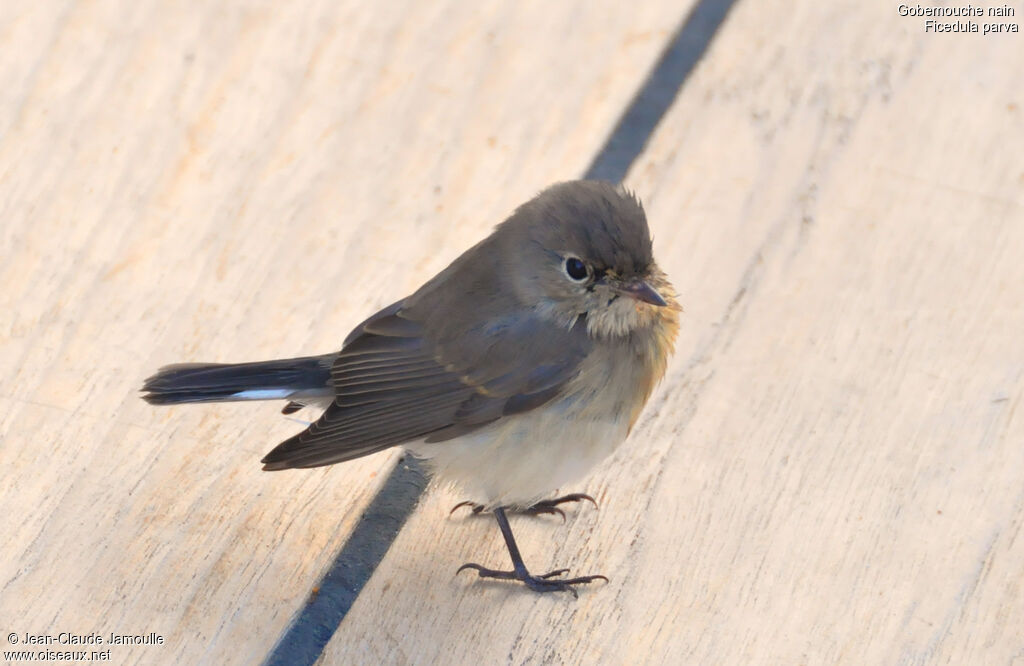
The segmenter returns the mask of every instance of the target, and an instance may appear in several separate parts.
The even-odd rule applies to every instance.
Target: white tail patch
[[[240,400],[267,400],[288,398],[295,392],[294,389],[258,389],[254,390],[249,390],[233,393],[232,398]]]

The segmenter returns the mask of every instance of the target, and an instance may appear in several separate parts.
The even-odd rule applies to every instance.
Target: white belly
[[[602,350],[589,356],[580,374],[568,387],[565,395],[531,411],[502,419],[460,438],[432,444],[416,443],[406,446],[413,454],[426,459],[439,481],[453,484],[466,494],[466,499],[489,506],[527,506],[550,496],[556,489],[581,478],[626,439],[631,423],[649,394],[652,378],[650,370],[630,354],[611,354]]]
[[[471,500],[489,506],[528,506],[551,495],[559,487],[583,477],[591,468],[610,454],[628,435],[628,420],[596,420],[573,414],[573,408],[555,402],[524,414],[504,419],[457,439],[433,444],[416,443],[406,447],[417,456],[427,458],[435,476],[441,481],[455,485]]]

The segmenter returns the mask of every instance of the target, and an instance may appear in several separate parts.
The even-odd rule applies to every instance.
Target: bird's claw
[[[557,507],[560,503],[577,502],[585,500],[590,502],[599,510],[599,505],[592,496],[582,493],[574,493],[549,500],[543,500],[517,512],[526,515],[539,515],[544,514],[559,515],[565,523],[566,517],[564,511]],[[485,505],[475,503],[471,501],[462,501],[454,506],[448,515],[452,515],[457,510],[463,507],[470,507],[473,515],[479,515],[485,510]]]
[[[466,563],[457,570],[456,575],[467,569],[476,570],[480,578],[491,578],[505,580],[518,580],[535,592],[569,591],[576,599],[579,595],[572,586],[576,585],[587,584],[599,579],[608,582],[608,577],[601,575],[591,575],[565,579],[554,578],[569,572],[568,568],[558,569],[538,576],[534,576],[525,571],[503,571],[490,569],[475,563]]]
[[[471,501],[462,501],[454,506],[449,512],[449,516],[455,513],[455,511],[463,507],[467,506],[471,508],[473,514],[478,515],[483,511],[484,505],[475,503]]]
[[[587,494],[581,493],[575,493],[548,500],[543,500],[523,510],[522,513],[530,515],[549,514],[559,514],[565,523],[566,517],[564,511],[558,508],[559,504],[571,502],[577,502],[585,500],[591,502],[597,510],[600,507],[594,498]]]

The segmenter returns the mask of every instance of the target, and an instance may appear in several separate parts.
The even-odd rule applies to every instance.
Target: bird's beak
[[[662,307],[668,304],[659,293],[645,281],[641,280],[630,280],[619,284],[614,287],[615,291],[621,294],[629,297],[655,306]]]

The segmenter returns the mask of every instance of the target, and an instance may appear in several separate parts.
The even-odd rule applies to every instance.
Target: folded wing
[[[321,417],[305,431],[281,443],[262,460],[266,470],[323,466],[359,457],[405,442],[422,439],[438,442],[465,434],[503,417],[533,409],[552,399],[574,376],[590,345],[582,319],[569,329],[547,321],[535,313],[522,309],[501,317],[481,317],[488,325],[453,331],[451,322],[435,323],[421,307],[401,301],[380,311],[351,332],[330,371],[336,398]]]

